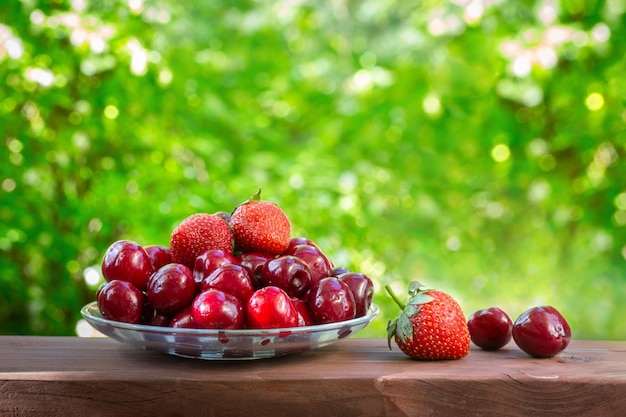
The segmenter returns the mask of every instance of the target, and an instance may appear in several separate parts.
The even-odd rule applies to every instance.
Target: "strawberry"
[[[291,236],[291,227],[290,222],[285,213],[274,203],[261,200],[261,188],[247,201],[239,205],[231,215],[230,223],[234,231],[236,249],[243,252],[261,252],[273,255],[280,255],[287,249]]]
[[[233,232],[228,222],[218,215],[205,213],[198,213],[185,218],[173,231],[170,238],[170,251],[173,262],[183,264],[193,270],[196,258],[208,249],[219,249],[229,254],[233,252],[233,243],[234,237]]]
[[[394,300],[402,309],[396,318],[388,323],[388,343],[391,350],[391,339],[394,338],[397,345],[405,354],[415,359],[428,360],[438,360],[461,359],[469,353],[470,337],[468,327],[463,313],[458,303],[449,295],[441,291],[424,288],[420,282],[412,282],[409,286],[409,299],[406,306],[399,300],[388,285],[385,288]]]

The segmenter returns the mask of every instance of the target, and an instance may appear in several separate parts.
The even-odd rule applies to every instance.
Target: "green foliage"
[[[73,334],[80,306],[93,299],[94,286],[84,282],[85,268],[98,267],[103,253],[113,241],[123,238],[146,244],[167,244],[172,228],[188,214],[231,210],[261,186],[264,197],[281,205],[293,222],[294,234],[308,236],[320,244],[335,262],[366,273],[376,281],[380,317],[361,335],[383,337],[387,320],[395,316],[398,308],[382,289],[389,284],[400,294],[413,279],[454,294],[466,313],[497,304],[515,317],[534,304],[552,304],[564,313],[578,338],[624,339],[625,303],[626,148],[625,11],[621,1],[512,2],[380,2],[371,0],[338,2],[238,2],[13,0],[0,4],[0,133],[3,143],[0,170],[0,333]]]

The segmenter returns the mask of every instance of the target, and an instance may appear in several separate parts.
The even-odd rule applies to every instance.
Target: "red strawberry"
[[[284,212],[274,203],[261,200],[261,188],[255,195],[235,209],[231,216],[230,223],[234,231],[236,249],[245,252],[262,252],[273,255],[279,255],[287,249],[291,236],[291,228],[289,220]]]
[[[233,253],[233,232],[227,221],[218,215],[205,213],[198,213],[190,216],[183,220],[174,230],[170,239],[170,251],[173,262],[183,264],[193,270],[196,258],[208,249],[219,249],[227,253]]]
[[[405,305],[398,299],[389,286],[385,287],[396,303],[400,306],[402,310],[395,319],[388,324],[388,343],[391,350],[391,339],[394,338],[397,345],[405,354],[415,359],[432,360],[461,359],[469,353],[470,337],[468,327],[463,313],[458,303],[449,295],[443,292],[424,288],[420,282],[412,282],[409,286],[409,292],[410,298]]]

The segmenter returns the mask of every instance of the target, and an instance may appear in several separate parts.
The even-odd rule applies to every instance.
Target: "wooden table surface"
[[[534,359],[522,352],[512,343],[498,352],[486,352],[474,347],[466,358],[456,361],[424,362],[408,359],[396,347],[390,352],[384,339],[345,339],[335,345],[313,351],[278,358],[249,361],[225,362],[186,359],[133,348],[107,338],[0,336],[0,416],[266,416],[530,416],[626,416],[626,342],[592,341],[573,341],[563,353],[551,359]]]

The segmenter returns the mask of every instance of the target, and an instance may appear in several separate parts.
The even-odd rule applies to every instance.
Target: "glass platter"
[[[113,321],[102,318],[95,300],[81,308],[81,314],[90,325],[103,334],[120,342],[140,348],[182,357],[209,360],[245,360],[269,358],[296,353],[328,346],[356,333],[364,328],[375,318],[379,311],[378,307],[373,303],[367,315],[342,322],[303,327],[255,330],[250,329],[236,330],[192,329],[139,325]]]

